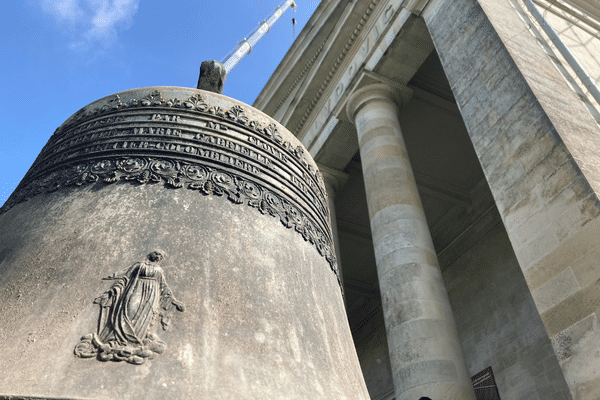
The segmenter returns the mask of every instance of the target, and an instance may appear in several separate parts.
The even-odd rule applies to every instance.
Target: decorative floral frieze
[[[195,190],[204,195],[213,195],[226,197],[230,201],[236,204],[245,204],[258,210],[263,214],[278,218],[284,226],[301,234],[304,239],[314,245],[321,256],[325,257],[329,263],[333,272],[338,275],[337,264],[331,242],[326,233],[313,219],[300,210],[288,200],[257,183],[253,182],[234,173],[216,168],[167,159],[157,159],[145,157],[110,158],[100,161],[93,161],[70,167],[65,170],[57,171],[17,189],[0,210],[0,215],[17,204],[27,200],[41,193],[55,191],[63,187],[78,186],[99,182],[110,184],[120,181],[130,181],[142,184],[153,184],[162,183],[171,188],[185,188]]]
[[[105,105],[89,110],[85,107],[76,112],[66,123],[55,132],[56,140],[61,140],[63,136],[74,128],[90,119],[95,118],[107,113],[123,109],[145,107],[155,107],[179,109],[203,114],[220,118],[227,121],[247,128],[275,144],[297,159],[316,181],[320,189],[325,193],[325,188],[322,176],[319,171],[306,161],[303,146],[294,146],[289,142],[284,140],[276,125],[272,123],[263,127],[258,121],[250,120],[246,114],[243,107],[239,105],[235,105],[226,111],[218,106],[209,106],[202,95],[198,92],[184,100],[174,98],[165,100],[159,90],[154,90],[139,100],[135,99],[123,100],[118,94],[108,100]]]

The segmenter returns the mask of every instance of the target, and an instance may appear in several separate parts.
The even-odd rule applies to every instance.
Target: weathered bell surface
[[[0,211],[0,395],[49,398],[242,399],[368,399],[344,310],[332,242],[325,187],[315,164],[296,138],[271,118],[253,108],[219,94],[188,88],[154,87],[127,91],[100,99],[77,112],[55,132],[15,192]]]

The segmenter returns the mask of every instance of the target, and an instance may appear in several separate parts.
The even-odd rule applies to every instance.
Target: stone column
[[[340,281],[343,286],[343,272],[342,267],[339,241],[335,205],[335,194],[346,182],[348,178],[348,175],[341,171],[336,169],[330,168],[321,164],[318,164],[319,169],[322,174],[327,192],[330,212],[331,226],[336,256]]]
[[[435,399],[475,399],[448,298],[400,128],[397,114],[400,106],[410,98],[412,91],[406,87],[396,88],[381,84],[373,84],[357,90],[348,101],[347,111],[357,130],[371,227],[373,239],[396,396],[398,400],[415,400],[425,396]]]

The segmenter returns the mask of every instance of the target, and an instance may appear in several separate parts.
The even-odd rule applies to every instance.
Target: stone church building
[[[103,97],[81,108],[56,130],[0,213],[0,399],[221,399],[526,400],[600,400],[600,90],[600,6],[597,0],[323,0],[251,107],[221,94],[223,79],[218,62],[203,63],[208,90],[164,86],[132,89]]]
[[[600,198],[600,120],[597,83],[600,77],[600,6],[593,0],[323,0],[253,105],[282,123],[304,144],[319,165],[327,184],[348,319],[371,399],[419,399],[419,385],[458,379],[472,379],[478,399],[600,399]]]

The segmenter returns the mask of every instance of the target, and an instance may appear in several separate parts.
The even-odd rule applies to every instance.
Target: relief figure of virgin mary
[[[124,361],[134,364],[143,364],[146,360],[165,351],[167,345],[156,334],[150,332],[154,322],[159,319],[164,330],[169,326],[169,315],[173,308],[184,312],[184,305],[176,300],[167,284],[160,262],[166,257],[163,251],[157,250],[148,254],[146,261],[136,263],[127,269],[102,279],[114,281],[111,287],[93,302],[101,307],[97,332],[82,337],[74,352],[76,356],[84,358],[96,357],[102,361]]]

